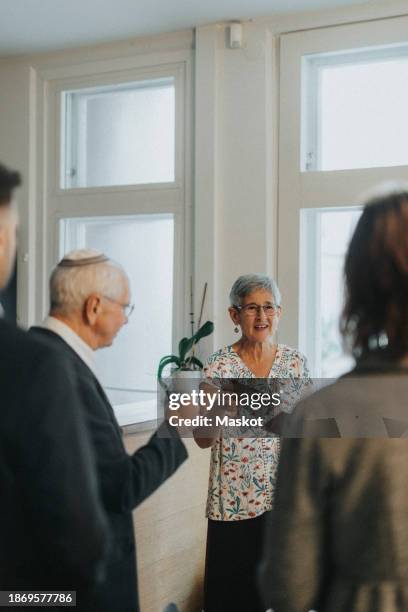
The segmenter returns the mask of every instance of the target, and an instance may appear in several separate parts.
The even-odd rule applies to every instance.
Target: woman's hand
[[[233,392],[233,384],[227,380],[218,379],[214,380],[207,379],[200,384],[200,390],[204,391],[205,395],[205,399],[200,408],[200,415],[210,417],[211,421],[210,425],[198,427],[193,431],[194,438],[197,444],[201,448],[206,448],[211,447],[220,436],[221,426],[216,424],[216,416],[222,417],[227,416],[233,419],[237,414],[238,408],[236,404],[228,395]]]

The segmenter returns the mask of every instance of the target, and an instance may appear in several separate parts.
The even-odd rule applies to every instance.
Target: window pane
[[[320,56],[318,60],[310,60],[308,71],[309,76],[305,104],[312,105],[308,113],[304,115],[309,123],[305,130],[308,134],[306,169],[315,170],[332,170],[391,166],[408,164],[408,150],[406,146],[408,135],[408,124],[406,120],[406,110],[408,103],[408,59],[405,48],[398,56],[390,57],[390,50],[384,59],[380,50],[362,53],[349,53],[345,56]]]
[[[303,262],[301,273],[303,282],[300,295],[302,317],[301,328],[302,347],[312,363],[314,375],[322,377],[336,377],[352,367],[353,361],[351,357],[344,354],[339,329],[340,316],[344,301],[344,292],[343,271],[345,254],[351,237],[361,212],[359,209],[313,209],[301,211],[301,255]]]
[[[62,188],[90,187],[171,182],[175,180],[175,87],[173,78],[167,78],[113,86],[63,92],[64,150],[64,165],[62,181]]]
[[[131,287],[131,300],[135,305],[135,310],[116,338],[113,345],[96,353],[99,377],[111,400],[115,405],[150,400],[155,404],[156,394],[156,373],[159,360],[164,355],[172,352],[172,312],[174,224],[173,215],[140,215],[129,217],[117,217],[66,219],[61,222],[61,254],[76,248],[92,248],[102,251],[122,265],[128,274]]]

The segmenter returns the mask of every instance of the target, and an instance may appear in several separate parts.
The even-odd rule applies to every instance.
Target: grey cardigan
[[[404,435],[408,427],[408,372],[384,371],[363,372],[359,383],[350,395],[349,377],[344,378],[307,399],[300,405],[299,412],[309,417],[308,437],[301,439],[287,439],[283,440],[274,508],[268,517],[264,554],[260,572],[260,586],[265,605],[277,612],[306,612],[311,609],[322,612],[400,612],[408,610],[408,439],[394,439]],[[310,424],[316,419],[334,417],[341,439],[314,437]],[[366,426],[361,427],[362,416],[366,419]]]

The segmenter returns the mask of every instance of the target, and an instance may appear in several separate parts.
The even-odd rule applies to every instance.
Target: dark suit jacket
[[[100,505],[92,452],[83,419],[79,412],[73,374],[64,356],[57,348],[18,329],[10,324],[0,320],[0,501],[0,590],[82,589],[91,585],[100,571],[107,540],[107,524]]]
[[[106,579],[96,592],[93,607],[87,607],[86,612],[135,612],[139,609],[137,591],[135,544],[131,512],[169,477],[187,457],[187,452],[176,430],[169,428],[165,424],[167,439],[154,434],[146,445],[132,455],[128,455],[123,445],[122,436],[111,405],[100,384],[90,369],[62,338],[50,330],[34,327],[31,332],[51,339],[64,350],[76,372],[77,384],[83,410],[87,421],[95,452],[102,499],[110,522],[113,545],[107,568]]]

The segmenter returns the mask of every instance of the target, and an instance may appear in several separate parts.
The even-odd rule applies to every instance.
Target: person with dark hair
[[[0,526],[0,591],[78,590],[78,600],[92,590],[102,574],[109,539],[106,518],[101,509],[92,451],[78,407],[79,402],[69,364],[57,349],[0,319],[0,376],[1,398],[0,423],[0,496],[2,508]],[[13,199],[13,191],[20,183],[20,175],[0,164],[0,289],[6,285],[14,264],[16,245],[17,212]]]
[[[408,186],[406,191],[393,192],[386,197],[378,196],[372,199],[366,207],[350,243],[345,262],[345,273],[347,297],[341,324],[343,335],[351,341],[352,350],[360,363],[374,357],[391,362],[404,361],[408,354]]]
[[[0,203],[11,203],[13,190],[19,186],[21,182],[21,179],[19,173],[8,169],[0,164]],[[15,305],[14,303],[15,297],[15,285],[16,277],[10,273],[10,281],[8,285],[7,293],[2,291],[3,288],[0,288],[0,317],[4,315],[6,318],[9,314],[9,310],[13,310]]]
[[[16,207],[12,199],[13,190],[20,185],[21,181],[19,173],[11,171],[0,163],[0,259],[0,288],[4,288],[8,283],[14,263],[16,246],[17,212]]]
[[[288,429],[287,434],[304,438],[283,440],[274,508],[268,519],[263,561],[260,570],[260,587],[265,606],[280,612],[306,612],[312,609],[321,612],[400,612],[408,610],[408,440],[408,387],[408,190],[403,189],[376,196],[367,202],[348,249],[345,264],[346,299],[340,328],[357,362],[353,371],[300,403],[294,433]],[[320,424],[325,419],[335,425],[335,433],[322,432]],[[342,438],[329,440],[321,435]]]
[[[5,204],[11,202],[14,189],[21,185],[21,177],[19,172],[10,170],[6,167],[0,163],[0,204]]]

